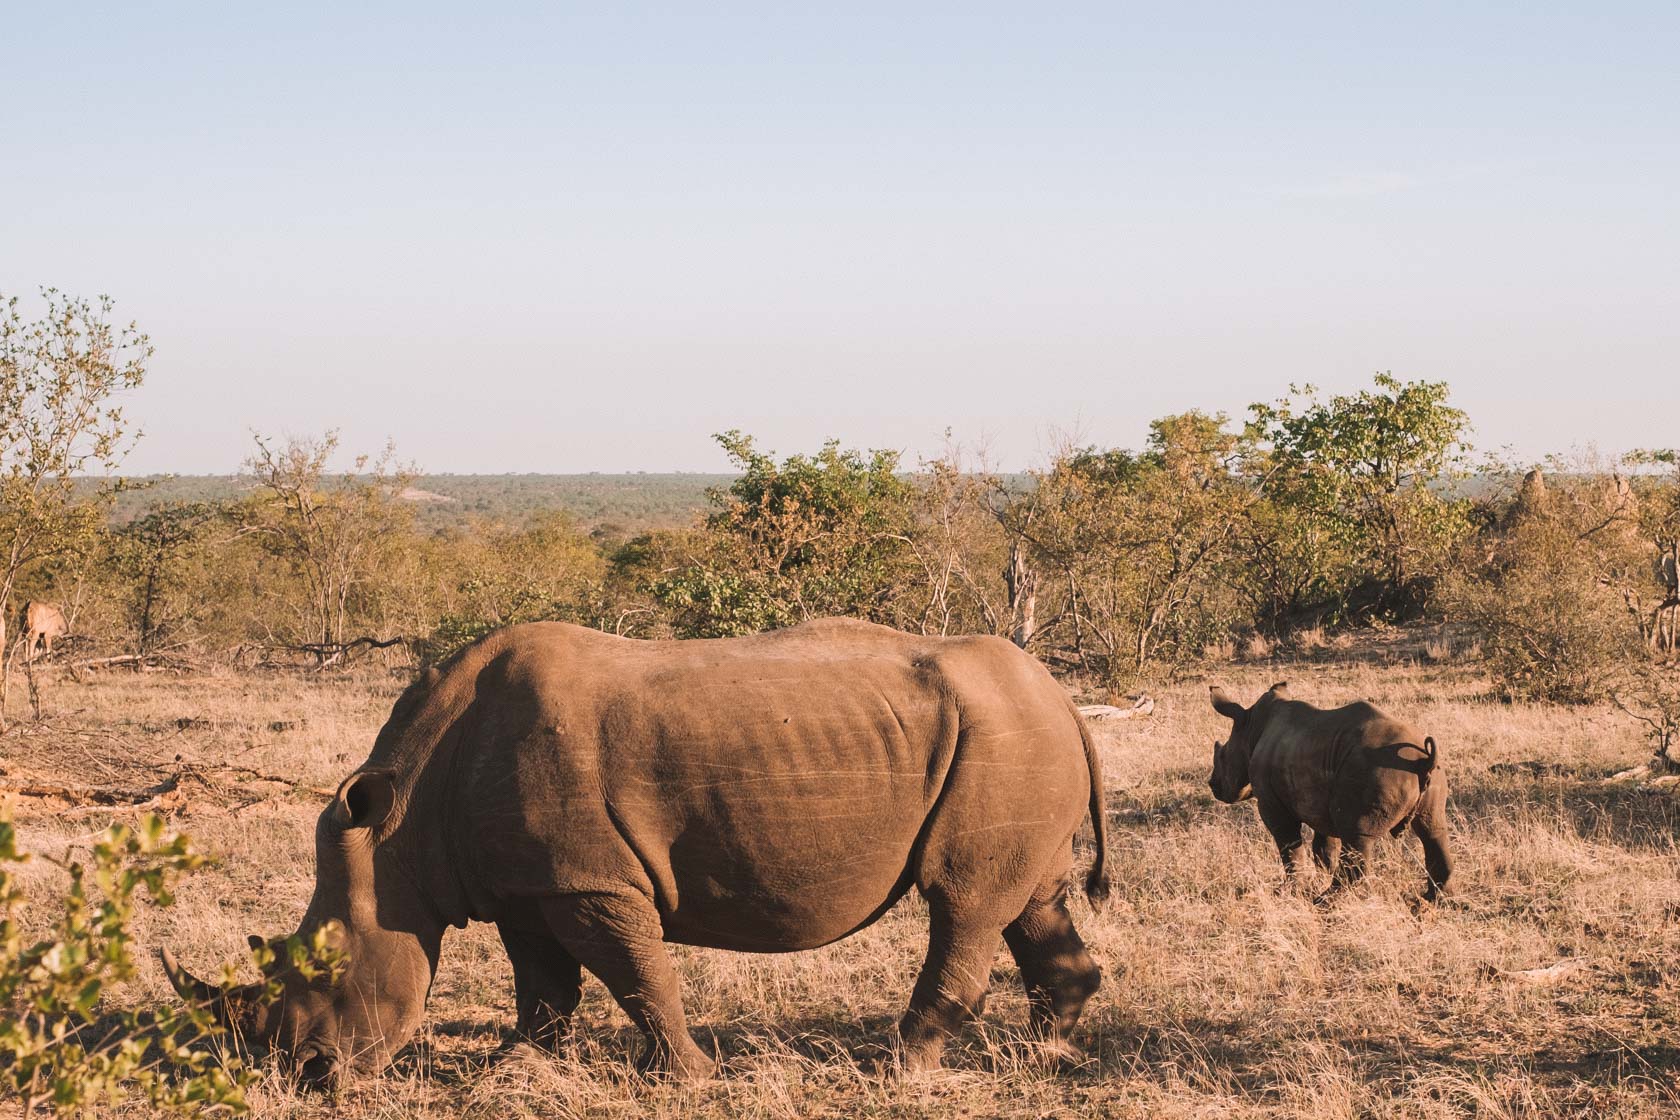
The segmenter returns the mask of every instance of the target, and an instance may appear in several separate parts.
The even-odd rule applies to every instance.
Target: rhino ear
[[[1275,698],[1286,700],[1290,699],[1289,687],[1288,682],[1277,682],[1272,685],[1269,691]]]
[[[390,814],[395,802],[395,788],[394,775],[390,770],[376,769],[359,771],[346,778],[337,791],[331,810],[335,821],[347,829],[372,828],[381,825]]]
[[[1210,686],[1210,700],[1215,711],[1231,720],[1236,721],[1246,714],[1246,709],[1230,698],[1228,694],[1220,686]]]
[[[265,947],[267,943],[263,937],[255,934],[250,934],[247,938],[247,943],[250,949],[254,951]]]

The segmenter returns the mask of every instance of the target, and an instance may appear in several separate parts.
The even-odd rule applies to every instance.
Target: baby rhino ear
[[[1210,686],[1210,700],[1215,711],[1231,720],[1236,721],[1246,714],[1246,710],[1239,704],[1230,698],[1226,692],[1220,686]]]
[[[393,808],[395,798],[394,775],[390,770],[375,769],[359,771],[346,778],[337,791],[332,808],[333,818],[345,829],[375,828],[384,822]]]

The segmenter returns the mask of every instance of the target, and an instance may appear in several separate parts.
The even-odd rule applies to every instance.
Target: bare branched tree
[[[406,529],[411,515],[400,496],[415,474],[395,465],[392,447],[376,459],[362,455],[342,474],[328,471],[339,444],[338,432],[330,431],[318,439],[291,438],[282,445],[256,435],[256,451],[246,464],[258,491],[241,509],[241,533],[255,536],[270,553],[292,565],[304,589],[302,644],[314,647],[323,660],[344,652],[349,636],[347,630],[356,596],[376,581],[382,549]]]

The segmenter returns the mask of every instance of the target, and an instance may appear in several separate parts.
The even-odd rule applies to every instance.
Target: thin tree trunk
[[[1033,636],[1036,626],[1036,574],[1029,565],[1019,540],[1011,543],[1009,558],[1004,574],[1012,623],[1011,640],[1019,647],[1025,649]]]

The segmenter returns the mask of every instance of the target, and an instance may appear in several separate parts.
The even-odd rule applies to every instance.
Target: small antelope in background
[[[53,641],[67,633],[68,629],[66,618],[59,606],[52,603],[27,601],[20,610],[19,627],[20,638],[24,643],[24,656],[26,661],[33,661],[38,654],[46,655],[51,653]]]

